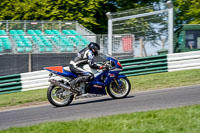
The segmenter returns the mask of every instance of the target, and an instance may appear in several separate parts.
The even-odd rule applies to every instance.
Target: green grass
[[[171,72],[162,73],[152,74],[147,75],[135,76],[129,77],[130,82],[131,80],[132,89],[135,90],[140,91],[156,89],[169,88],[183,86],[195,85],[200,84],[200,69],[193,69],[195,70],[190,70]]]
[[[74,121],[62,122],[52,122],[44,123],[26,127],[11,128],[9,129],[0,131],[0,133],[29,133],[27,132],[36,133],[199,133],[200,129],[200,105],[192,105],[194,106],[189,106],[177,108],[170,109],[160,110],[145,112],[140,112],[128,114],[122,114],[96,118],[88,119],[83,119]]]
[[[0,95],[0,107],[11,106],[22,104],[26,103],[35,102],[47,101],[46,93],[47,89],[42,89],[40,90],[29,91],[23,92],[19,92],[15,93],[7,94]]]
[[[200,69],[195,69],[197,70],[178,71],[176,72],[171,72],[152,74],[147,75],[135,76],[129,77],[132,87],[132,91],[140,91],[147,90],[158,89],[174,87],[191,85],[200,84]],[[46,89],[42,89],[44,90],[39,90],[23,92],[14,93],[10,94],[6,94],[0,95],[0,107],[17,105],[31,102],[43,101],[47,101],[46,94]]]

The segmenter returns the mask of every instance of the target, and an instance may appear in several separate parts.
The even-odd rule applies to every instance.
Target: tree
[[[121,11],[129,9],[133,9],[134,8],[146,6],[151,5],[156,2],[157,3],[161,0],[133,0],[135,1],[131,0],[110,0],[109,2],[113,3],[117,9],[117,11]]]
[[[183,23],[188,24],[200,24],[200,7],[199,9],[200,5],[200,1],[198,0],[173,0],[175,11],[175,23],[178,25],[185,24]]]
[[[3,20],[77,20],[77,21],[85,26],[90,29],[101,24],[100,20],[104,20],[105,22],[105,17],[101,17],[106,15],[101,12],[105,13],[100,9],[103,7],[107,9],[107,0],[54,0],[1,0],[0,9],[0,19]]]

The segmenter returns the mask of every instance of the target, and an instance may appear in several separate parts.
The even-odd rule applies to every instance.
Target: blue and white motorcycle
[[[131,89],[131,85],[129,79],[124,75],[118,74],[123,70],[122,66],[119,61],[112,57],[107,56],[103,55],[103,58],[107,60],[103,62],[103,64],[107,69],[102,70],[94,69],[90,68],[89,65],[86,65],[82,68],[90,72],[94,73],[94,79],[88,82],[83,82],[78,85],[79,89],[82,91],[82,95],[93,94],[99,94],[104,95],[108,94],[113,98],[115,99],[124,98],[129,94]],[[69,105],[77,95],[72,92],[71,93],[70,81],[78,77],[74,73],[70,72],[69,68],[64,68],[61,66],[55,66],[53,67],[45,67],[44,69],[48,70],[50,73],[50,78],[49,82],[51,83],[47,91],[47,97],[49,102],[53,105],[57,107],[60,107]]]

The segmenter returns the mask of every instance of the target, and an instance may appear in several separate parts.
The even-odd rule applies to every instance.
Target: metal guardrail
[[[123,67],[123,71],[119,74],[125,74],[127,76],[132,76],[148,74],[162,72],[167,72],[168,67],[167,66],[167,56],[165,55],[159,55],[157,56],[152,56],[148,57],[138,58],[129,59],[119,60]]]
[[[16,75],[12,75],[2,76],[0,78],[0,94],[4,94],[9,93],[17,92],[21,91],[22,87],[21,86],[21,78],[20,74],[14,74]]]
[[[182,53],[170,54],[167,55],[168,63],[168,70],[169,72],[176,71],[185,70],[196,69],[200,69],[200,51],[194,51],[192,52],[186,52]]]

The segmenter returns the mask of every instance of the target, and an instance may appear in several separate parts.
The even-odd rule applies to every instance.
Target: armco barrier
[[[20,74],[14,74],[16,75],[1,76],[0,79],[0,94],[8,93],[17,92],[21,91],[22,87],[21,86],[21,78]]]
[[[49,85],[48,78],[49,80],[49,72],[45,70],[40,70],[42,71],[38,71],[26,73],[22,73],[21,75],[21,79],[22,91],[34,90],[39,89],[43,89],[48,87]]]
[[[137,58],[129,59],[119,60],[123,67],[123,71],[119,74],[125,74],[127,76],[132,76],[148,74],[162,72],[167,72],[167,56],[165,55],[159,55],[157,56],[145,57],[141,58]]]
[[[0,94],[3,94],[16,92],[25,91],[31,89],[31,90],[35,89],[39,89],[46,88],[48,85],[48,80],[43,78],[45,77],[43,76],[48,77],[48,73],[47,71],[45,75],[44,72],[45,72],[43,69],[43,72],[41,71],[26,73],[18,74],[14,75],[2,76],[0,78]],[[38,75],[40,76],[37,76]]]
[[[122,65],[124,70],[119,74],[124,74],[127,76],[132,76],[148,74],[154,73],[165,72],[177,71],[181,70],[194,69],[200,69],[200,51],[197,51],[193,52],[179,53],[175,54],[161,55],[148,57],[119,60]],[[49,75],[48,71],[44,70],[40,70],[42,71],[38,71],[26,73],[17,74],[13,75],[3,76],[0,77],[0,94],[13,93],[13,92],[26,91],[40,89],[47,88],[49,85],[48,79]]]
[[[40,71],[31,72],[27,73],[23,73],[14,75],[2,76],[0,78],[0,94],[12,93],[15,92],[26,91],[39,89],[43,89],[48,87],[50,83],[48,82],[49,76],[49,72],[45,70],[42,70]],[[54,77],[57,79],[59,79],[59,77]]]
[[[167,55],[168,63],[168,70],[169,72],[183,70],[196,69],[200,69],[200,51],[196,51],[192,52],[188,52],[173,54],[169,54]]]

